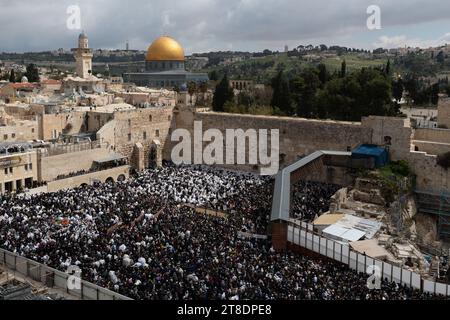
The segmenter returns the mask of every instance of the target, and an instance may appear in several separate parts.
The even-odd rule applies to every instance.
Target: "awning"
[[[123,156],[118,154],[113,154],[108,157],[104,159],[94,161],[94,163],[101,164],[107,163],[115,161],[117,161],[122,160],[127,158]]]

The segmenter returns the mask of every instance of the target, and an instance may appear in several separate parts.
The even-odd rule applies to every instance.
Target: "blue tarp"
[[[360,159],[373,158],[375,161],[375,166],[378,168],[382,167],[387,165],[389,161],[389,156],[387,150],[384,148],[373,145],[372,145],[365,144],[360,146],[352,151],[352,158],[355,159]]]

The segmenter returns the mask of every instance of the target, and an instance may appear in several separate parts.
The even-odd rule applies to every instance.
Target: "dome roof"
[[[79,39],[87,39],[87,36],[85,32],[83,30],[82,32],[79,36]]]
[[[184,50],[178,42],[172,38],[167,36],[162,36],[153,42],[148,49],[146,57],[146,61],[184,61],[185,59]]]

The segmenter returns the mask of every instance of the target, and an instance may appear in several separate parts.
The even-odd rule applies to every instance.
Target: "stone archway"
[[[105,183],[110,184],[114,184],[114,179],[111,177],[110,177],[106,179]]]
[[[149,168],[153,168],[154,169],[162,166],[162,149],[161,144],[159,140],[153,140],[149,150],[149,155],[148,160]]]
[[[118,176],[117,181],[120,182],[124,182],[126,180],[126,176],[122,174]]]

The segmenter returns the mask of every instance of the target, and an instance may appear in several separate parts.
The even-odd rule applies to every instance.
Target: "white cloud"
[[[145,49],[151,41],[163,33],[169,33],[192,51],[200,51],[205,48],[217,50],[227,48],[231,42],[235,50],[254,50],[266,48],[281,48],[286,43],[291,46],[306,42],[316,43],[318,41],[329,44],[343,44],[337,42],[343,40],[347,45],[358,46],[362,43],[367,47],[373,41],[369,33],[364,41],[357,37],[368,32],[366,25],[367,15],[366,10],[369,5],[374,4],[372,0],[226,0],[127,0],[57,0],[22,0],[18,1],[0,0],[0,50],[10,51],[17,50],[47,50],[61,47],[68,48],[74,45],[77,34],[65,28],[67,16],[66,12],[67,6],[77,3],[81,7],[83,28],[88,33],[93,47],[100,48],[110,48],[123,43],[128,39],[133,39],[132,48]],[[448,0],[376,0],[381,9],[383,31],[393,27],[413,25],[432,22],[437,23],[450,20],[448,13],[450,5]],[[406,40],[416,40],[413,35],[405,34]],[[383,39],[388,42],[393,40]]]

